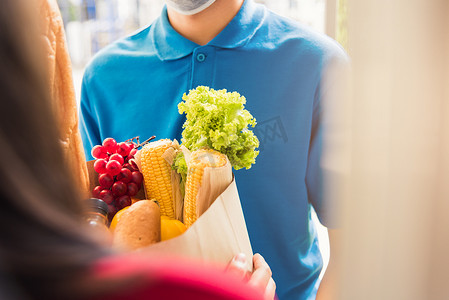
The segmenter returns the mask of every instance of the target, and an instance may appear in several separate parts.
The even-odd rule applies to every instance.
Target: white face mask
[[[178,12],[185,15],[192,15],[200,12],[207,8],[217,0],[166,0],[167,6],[168,6]]]

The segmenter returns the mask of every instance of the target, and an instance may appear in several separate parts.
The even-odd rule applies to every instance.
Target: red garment
[[[156,257],[152,259],[147,256],[124,256],[105,259],[97,263],[94,268],[94,273],[97,279],[113,279],[137,278],[123,288],[111,287],[111,294],[105,295],[98,300],[106,299],[111,300],[156,299],[194,299],[198,300],[207,299],[222,300],[239,299],[243,300],[256,299],[263,299],[262,293],[242,281],[233,274],[224,271],[222,266],[205,265],[199,262],[163,257]]]

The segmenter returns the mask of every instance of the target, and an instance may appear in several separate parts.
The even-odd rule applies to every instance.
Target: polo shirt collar
[[[231,21],[213,40],[208,43],[208,45],[224,48],[235,48],[243,46],[251,39],[264,22],[266,9],[261,5],[256,4],[251,0],[245,0],[236,16]]]
[[[265,9],[259,5],[255,4],[252,0],[245,0],[236,16],[231,21],[208,45],[223,48],[235,48],[245,45],[253,36],[263,23],[265,16]],[[169,22],[167,12],[166,6],[164,6],[161,15],[151,27],[150,34],[158,56],[162,60],[176,60],[191,54],[195,48],[200,46],[177,33]]]

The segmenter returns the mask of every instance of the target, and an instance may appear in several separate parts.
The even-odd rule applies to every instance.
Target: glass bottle
[[[85,214],[85,219],[90,226],[97,226],[101,227],[108,226],[108,207],[106,203],[102,200],[94,198],[91,198],[86,200],[87,202]]]
[[[91,228],[97,239],[101,243],[109,245],[112,241],[112,237],[108,227],[108,205],[102,200],[94,198],[91,198],[86,200],[85,210],[84,214],[84,218],[89,228]]]

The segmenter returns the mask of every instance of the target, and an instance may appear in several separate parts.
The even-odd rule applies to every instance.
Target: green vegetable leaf
[[[179,151],[176,155],[173,162],[172,166],[171,166],[173,170],[174,170],[179,174],[181,175],[180,186],[181,194],[184,199],[185,191],[185,186],[187,175],[188,168],[185,159],[184,155],[182,151]]]
[[[255,150],[259,145],[259,141],[252,131],[247,127],[254,127],[256,124],[256,120],[244,106],[247,103],[245,97],[236,92],[228,92],[224,89],[220,90],[215,90],[205,86],[198,86],[197,88],[184,95],[181,103],[178,104],[178,109],[180,114],[186,113],[186,120],[183,126],[182,139],[182,144],[192,151],[205,147],[213,149],[227,155],[233,167],[237,170],[243,168],[249,169],[254,162],[259,152]]]

